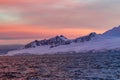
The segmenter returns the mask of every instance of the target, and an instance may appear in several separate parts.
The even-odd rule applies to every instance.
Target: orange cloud
[[[58,28],[60,29],[56,28],[47,28],[43,26],[31,26],[15,25],[2,25],[4,26],[0,27],[0,37],[1,35],[0,39],[7,39],[5,40],[14,39],[39,39],[48,38],[52,36],[60,35],[62,34],[68,37],[69,38],[73,38],[77,36],[78,36],[78,37],[83,35],[88,34],[91,32],[95,31],[100,32],[104,32],[102,31],[98,30],[100,31],[89,29],[73,28]]]

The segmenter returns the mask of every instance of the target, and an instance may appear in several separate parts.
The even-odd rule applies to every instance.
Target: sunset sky
[[[113,28],[111,27],[118,26],[120,23],[120,0],[0,0],[0,44],[21,44],[30,43],[28,42],[36,39],[40,39],[49,38],[54,36],[63,34],[69,38],[73,38],[88,34],[88,33],[93,32],[102,33],[107,30]]]

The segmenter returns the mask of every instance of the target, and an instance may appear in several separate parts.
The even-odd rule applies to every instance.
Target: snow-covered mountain
[[[49,39],[39,40],[41,41],[36,40],[24,46],[26,47],[23,48],[34,48],[40,46],[46,46],[47,45],[51,47],[51,48],[54,47],[61,45],[66,45],[71,43],[71,41],[62,35],[59,35],[61,36],[57,36]]]
[[[12,51],[8,52],[7,56],[8,55],[12,55],[29,54],[52,54],[57,53],[74,52],[83,52],[96,51],[100,51],[115,50],[119,50],[120,48],[120,26],[114,28],[110,30],[109,30],[102,34],[91,33],[88,35],[77,38],[72,40],[68,39],[62,35],[54,37],[49,39],[41,40],[40,41],[36,40],[26,45],[25,46],[23,49],[19,50]]]
[[[98,36],[99,35],[95,33],[91,33],[88,35],[84,36],[71,40],[62,35],[53,37],[53,38],[41,40],[40,41],[36,40],[24,46],[26,47],[24,47],[25,49],[29,48],[33,48],[41,46],[50,46],[50,48],[51,48],[63,45],[68,45],[72,43],[86,42],[91,40],[95,38],[94,37]]]

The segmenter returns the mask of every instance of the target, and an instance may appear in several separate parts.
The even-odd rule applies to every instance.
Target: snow
[[[110,36],[115,37],[120,37],[120,26],[116,27],[112,28],[114,29],[109,30],[102,34],[105,36],[107,36],[112,37]]]
[[[44,54],[52,54],[60,52],[74,52],[72,51],[77,52],[85,52],[93,50],[98,51],[102,51],[107,50],[116,49],[120,48],[120,42],[119,44],[120,38],[109,38],[101,39],[100,37],[100,39],[88,41],[89,42],[79,43],[73,43],[69,45],[63,45],[51,48],[49,47],[51,46],[41,46],[33,48],[24,49],[7,52],[9,53],[6,55],[14,55],[26,53],[33,54],[41,54],[39,55]]]

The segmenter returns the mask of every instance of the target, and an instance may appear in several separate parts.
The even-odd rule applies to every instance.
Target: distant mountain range
[[[80,37],[75,39],[69,39],[62,35],[53,37],[53,38],[41,40],[36,40],[32,42],[31,42],[23,47],[22,49],[18,50],[11,51],[6,55],[13,55],[30,54],[51,54],[58,53],[75,52],[84,52],[95,51],[93,52],[100,51],[117,50],[119,50],[120,48],[120,26],[116,27],[115,27],[112,29],[107,31],[102,34],[98,34],[94,32],[91,33],[85,36]]]
[[[94,32],[92,33],[89,34],[89,35],[77,38],[72,40],[68,39],[62,35],[54,37],[49,39],[41,40],[40,41],[36,40],[24,46],[26,47],[24,47],[25,49],[30,48],[34,48],[40,46],[50,46],[50,48],[51,48],[63,45],[68,45],[72,43],[75,43],[86,42],[91,40],[95,37],[99,35]]]

